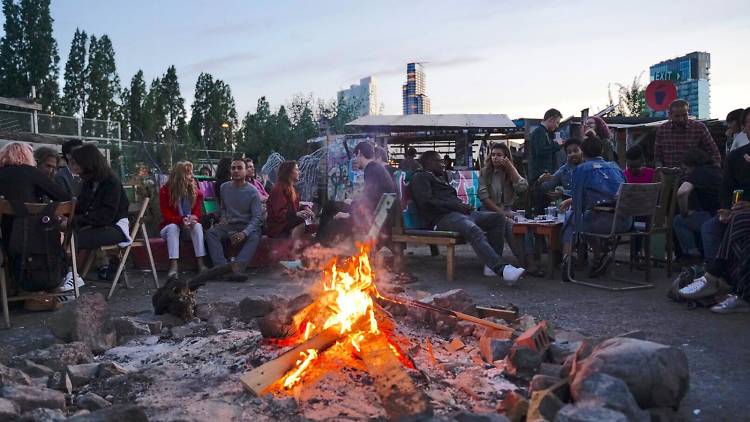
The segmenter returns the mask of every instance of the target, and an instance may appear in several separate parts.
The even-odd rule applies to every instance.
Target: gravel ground
[[[477,304],[492,306],[515,304],[523,313],[551,321],[556,326],[594,336],[612,336],[638,330],[644,339],[677,346],[686,352],[690,367],[690,390],[680,409],[680,413],[685,419],[698,421],[745,420],[750,413],[750,402],[747,398],[747,388],[750,376],[750,338],[747,334],[750,320],[750,314],[716,315],[705,309],[688,310],[684,305],[667,300],[665,294],[669,282],[663,269],[655,269],[656,288],[629,292],[612,292],[563,283],[557,280],[526,278],[516,288],[507,288],[493,279],[481,276],[482,269],[469,247],[457,247],[456,281],[449,283],[445,280],[445,256],[431,257],[427,248],[410,248],[407,259],[408,268],[417,278],[417,282],[406,285],[407,293],[416,291],[439,292],[455,288],[463,288],[475,298]],[[238,301],[247,296],[268,294],[295,295],[315,280],[305,279],[292,279],[276,267],[251,271],[249,282],[239,283],[212,282],[199,290],[198,303],[209,301]],[[153,288],[147,276],[131,271],[132,289],[119,289],[111,303],[110,313],[117,315],[150,310]],[[25,332],[41,336],[46,320],[54,315],[50,313],[27,313],[15,308],[12,312],[13,330],[0,330],[0,344],[12,341]],[[98,290],[106,294],[106,285],[90,283],[82,291]],[[636,271],[633,276],[642,278],[642,273]]]

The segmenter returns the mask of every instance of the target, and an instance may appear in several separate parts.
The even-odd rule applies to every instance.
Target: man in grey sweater
[[[260,197],[256,189],[250,184],[246,182],[246,163],[241,159],[234,159],[231,164],[231,180],[222,184],[220,188],[221,205],[220,210],[220,221],[207,232],[207,244],[209,253],[215,266],[227,265],[227,260],[224,254],[222,242],[228,239],[232,245],[244,244],[238,254],[232,266],[232,273],[224,276],[224,279],[232,281],[244,281],[248,278],[242,273],[255,254],[262,235],[262,209]]]

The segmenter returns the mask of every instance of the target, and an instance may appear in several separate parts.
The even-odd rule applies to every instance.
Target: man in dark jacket
[[[463,203],[458,197],[454,188],[446,182],[443,162],[436,151],[427,151],[421,155],[420,160],[423,170],[417,171],[412,178],[409,187],[420,216],[429,227],[436,230],[458,232],[463,236],[486,266],[485,275],[500,275],[509,286],[515,285],[526,270],[506,264],[502,258],[504,225],[504,216],[494,212],[479,212],[474,210],[472,206]]]

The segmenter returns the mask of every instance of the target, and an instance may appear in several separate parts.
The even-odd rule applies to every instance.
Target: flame
[[[303,340],[308,340],[310,337],[316,325],[311,322],[309,322],[305,324],[305,330],[303,336]]]
[[[317,358],[317,351],[314,349],[308,349],[305,351],[300,352],[300,359],[296,361],[296,367],[285,376],[283,380],[283,386],[288,389],[292,387],[301,379],[302,375],[307,368],[313,360]]]

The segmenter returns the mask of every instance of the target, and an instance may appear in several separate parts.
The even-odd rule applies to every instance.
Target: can
[[[732,196],[732,204],[735,204],[743,200],[743,196],[744,190],[740,189],[736,190],[734,190]]]

